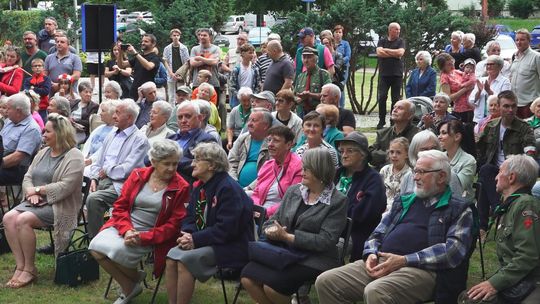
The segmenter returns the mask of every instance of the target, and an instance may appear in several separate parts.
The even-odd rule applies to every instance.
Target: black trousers
[[[480,228],[487,231],[489,220],[490,211],[494,211],[495,207],[499,204],[500,200],[500,195],[496,191],[496,182],[495,178],[499,172],[499,168],[495,165],[491,164],[484,164],[479,171],[479,176],[478,180],[482,185],[482,192],[479,200],[477,205],[480,219]]]
[[[378,97],[379,119],[379,124],[384,124],[386,115],[387,114],[386,103],[388,96],[388,92],[391,88],[391,110],[396,102],[400,99],[401,95],[402,81],[403,80],[402,76],[379,76],[378,87]]]

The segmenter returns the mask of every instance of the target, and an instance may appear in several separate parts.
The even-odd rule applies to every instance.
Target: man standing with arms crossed
[[[402,87],[403,73],[403,63],[402,58],[405,52],[405,42],[399,37],[400,33],[400,25],[397,23],[390,23],[388,27],[388,37],[379,40],[376,51],[379,64],[378,96],[379,122],[376,129],[381,129],[385,126],[386,108],[386,103],[388,95],[388,91],[391,87],[391,109],[400,98],[400,92]]]

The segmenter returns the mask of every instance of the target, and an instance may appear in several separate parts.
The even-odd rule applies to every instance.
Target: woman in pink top
[[[474,109],[468,102],[468,96],[474,88],[474,83],[470,82],[468,85],[462,86],[462,71],[455,70],[454,65],[454,58],[447,53],[443,53],[438,55],[436,61],[441,73],[440,77],[441,91],[447,94],[450,98],[453,105],[453,115],[459,118],[462,122],[467,123],[472,122],[474,114]]]
[[[270,129],[267,141],[269,153],[272,158],[264,163],[258,173],[256,182],[257,184],[252,194],[252,199],[255,204],[263,206],[266,209],[268,217],[272,216],[278,209],[284,194],[289,187],[300,182],[302,178],[302,161],[298,156],[290,151],[294,143],[295,135],[287,126],[277,126]]]

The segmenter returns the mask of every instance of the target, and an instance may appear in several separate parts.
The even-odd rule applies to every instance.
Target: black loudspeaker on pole
[[[116,5],[101,5],[83,4],[81,8],[82,22],[82,39],[83,51],[88,52],[98,52],[98,68],[99,104],[102,100],[102,89],[101,78],[102,74],[101,63],[102,59],[101,57],[103,50],[109,50],[116,40]]]

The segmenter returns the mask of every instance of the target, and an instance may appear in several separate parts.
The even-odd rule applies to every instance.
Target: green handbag
[[[78,229],[74,229],[71,234],[70,238],[70,242],[65,251],[59,254],[56,260],[56,265],[54,283],[62,285],[68,285],[71,287],[75,287],[90,281],[97,280],[99,279],[99,265],[90,253],[88,247],[90,240],[88,234],[83,231]],[[82,235],[74,239],[75,232],[80,232]]]

